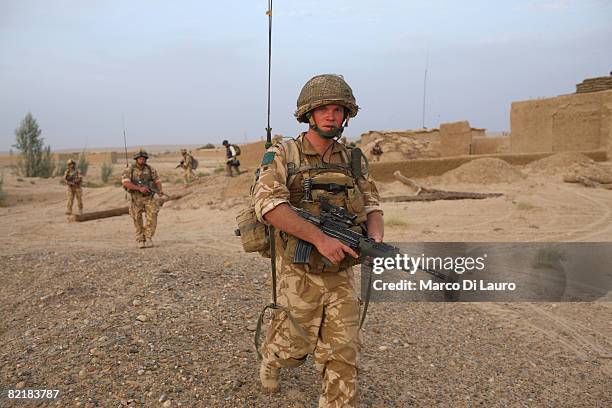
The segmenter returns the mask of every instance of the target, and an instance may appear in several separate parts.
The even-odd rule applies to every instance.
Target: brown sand
[[[133,243],[133,225],[127,216],[71,224],[64,215],[65,189],[57,179],[20,179],[5,172],[5,190],[9,195],[9,206],[0,209],[0,383],[8,387],[60,389],[57,406],[162,406],[160,399],[170,401],[170,405],[220,407],[299,407],[316,405],[321,379],[310,362],[299,370],[282,370],[281,393],[270,397],[261,393],[257,379],[257,362],[251,347],[256,314],[269,300],[269,287],[265,285],[269,261],[243,252],[233,229],[252,176],[251,172],[231,179],[214,172],[224,161],[222,157],[202,157],[201,168],[212,174],[187,189],[193,193],[185,199],[169,203],[160,210],[156,249],[138,250]],[[370,407],[525,406],[566,406],[579,407],[612,406],[612,304],[598,303],[482,303],[478,304],[378,303],[371,305],[364,331],[360,373],[361,405]],[[610,241],[612,237],[612,202],[609,190],[589,189],[538,174],[524,178],[514,169],[487,160],[452,174],[462,180],[461,191],[503,192],[506,196],[492,199],[384,204],[387,241],[480,241],[484,242],[547,241]],[[85,210],[99,210],[125,205],[125,193],[117,187],[84,188]],[[161,172],[167,193],[182,191],[176,156],[150,161]],[[394,182],[380,187],[384,195],[402,191],[403,186]],[[93,167],[87,180],[96,181],[100,170]],[[38,401],[22,400],[18,406],[37,406]],[[447,189],[459,190],[456,184],[447,184]]]

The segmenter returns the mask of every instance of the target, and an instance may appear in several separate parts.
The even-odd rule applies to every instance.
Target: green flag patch
[[[266,152],[263,157],[261,165],[263,166],[271,164],[273,161],[275,156],[275,152]]]

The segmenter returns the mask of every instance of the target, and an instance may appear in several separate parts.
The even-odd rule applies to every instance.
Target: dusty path
[[[59,388],[60,400],[38,404],[32,401],[11,402],[2,396],[0,406],[160,406],[207,407],[315,407],[320,381],[310,361],[301,369],[283,371],[281,394],[274,396],[261,395],[257,381],[257,365],[252,348],[253,327],[258,313],[270,295],[266,285],[267,261],[243,252],[232,232],[248,178],[227,180],[215,175],[200,183],[188,198],[165,206],[160,214],[156,249],[138,250],[133,246],[131,221],[127,216],[82,223],[69,223],[64,215],[64,188],[54,180],[36,180],[34,184],[8,179],[5,189],[24,200],[0,211],[0,387]],[[591,407],[612,405],[612,306],[608,302],[578,304],[476,303],[472,304],[372,303],[362,336],[361,407],[528,406]],[[612,193],[531,177],[516,183],[481,186],[452,186],[482,192],[502,192],[507,195],[495,199],[385,205],[386,218],[390,223],[385,236],[389,241],[611,241]],[[123,192],[114,186],[85,190],[86,207],[93,210],[125,204]],[[168,185],[168,189],[181,189],[180,185]],[[219,193],[219,185],[229,186]]]

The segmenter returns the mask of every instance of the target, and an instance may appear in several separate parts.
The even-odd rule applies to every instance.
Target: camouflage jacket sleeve
[[[183,163],[183,167],[184,169],[188,169],[192,167],[193,157],[189,154],[187,154]]]
[[[280,144],[269,148],[263,157],[259,170],[259,177],[255,184],[253,194],[254,206],[257,217],[260,221],[266,223],[263,217],[266,213],[283,203],[289,203],[290,194],[286,184],[287,182],[287,170],[286,153],[284,147]]]
[[[122,171],[121,182],[123,183],[127,181],[131,181],[131,167],[127,167]]]
[[[363,194],[365,206],[366,214],[368,214],[374,211],[378,211],[383,212],[380,206],[380,197],[375,183],[369,173],[367,167],[364,167],[363,176],[357,180],[359,187]]]
[[[68,169],[67,169],[64,174],[63,176],[64,180],[68,181],[69,171]]]
[[[157,170],[156,170],[152,167],[150,167],[151,173],[151,178],[154,183],[157,183],[161,181],[158,174]]]

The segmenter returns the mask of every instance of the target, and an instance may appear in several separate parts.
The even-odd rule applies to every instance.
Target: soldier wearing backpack
[[[301,366],[312,353],[315,366],[322,376],[323,385],[319,403],[319,408],[340,407],[355,407],[357,403],[357,364],[360,345],[359,334],[359,302],[355,280],[351,266],[356,264],[358,255],[349,247],[304,220],[294,212],[291,206],[302,208],[319,215],[321,203],[326,202],[345,209],[367,225],[368,236],[377,242],[382,242],[384,231],[383,215],[379,203],[379,195],[359,149],[352,149],[338,142],[349,119],[357,115],[358,109],[352,90],[340,75],[317,75],[305,84],[298,98],[295,116],[299,122],[308,124],[308,130],[294,139],[285,140],[269,148],[263,157],[252,192],[254,210],[258,221],[275,226],[274,239],[279,282],[277,292],[279,302],[261,348],[260,380],[265,392],[274,392],[279,389],[279,369]],[[306,265],[292,263],[299,239],[311,243],[316,248]]]
[[[193,170],[197,168],[198,164],[197,160],[185,149],[181,149],[182,159],[178,167],[181,167],[183,170],[184,185],[187,186],[192,180],[195,176]]]
[[[240,163],[237,157],[240,155],[240,150],[239,146],[229,143],[226,139],[222,143],[226,150],[226,170],[227,176],[232,177],[233,175],[233,171],[235,170],[237,175],[240,175]]]

